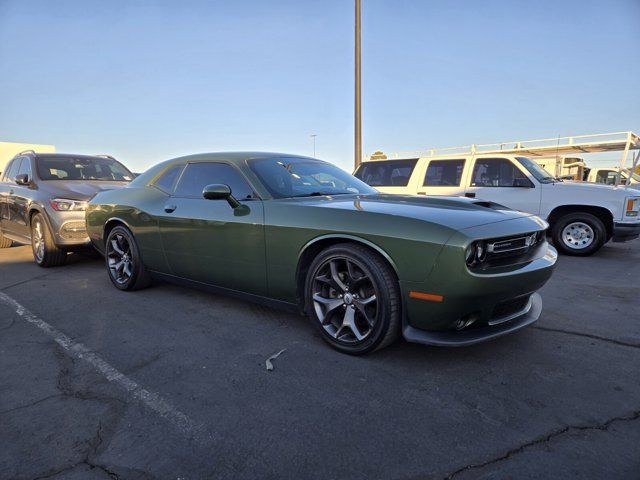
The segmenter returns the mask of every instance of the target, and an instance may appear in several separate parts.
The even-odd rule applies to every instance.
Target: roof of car
[[[266,152],[254,151],[234,151],[230,152],[214,152],[194,154],[175,158],[167,161],[171,162],[198,161],[215,160],[224,160],[232,163],[239,162],[244,162],[251,159],[279,158],[288,157],[305,158],[312,159],[314,158],[302,155],[287,153]]]
[[[66,158],[70,157],[75,158],[97,158],[95,157],[104,158],[114,158],[107,155],[90,155],[86,154],[64,153],[47,153],[29,152],[27,153],[23,153],[23,155],[31,155],[37,157],[54,157]]]

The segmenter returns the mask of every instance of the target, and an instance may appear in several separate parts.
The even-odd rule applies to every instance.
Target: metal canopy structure
[[[640,136],[631,131],[550,138],[535,140],[515,141],[486,144],[473,144],[468,146],[398,152],[387,154],[386,158],[393,159],[441,156],[446,155],[479,154],[515,154],[524,156],[535,157],[558,155],[573,155],[577,154],[619,151],[623,152],[620,167],[625,168],[627,157],[630,150],[640,150]],[[370,154],[366,160],[376,160]]]

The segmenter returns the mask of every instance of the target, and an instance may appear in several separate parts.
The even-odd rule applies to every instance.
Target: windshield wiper
[[[348,194],[353,194],[353,192],[328,192],[314,191],[316,192],[311,192],[306,194],[294,195],[289,198],[293,198],[306,197],[323,196],[341,195]]]

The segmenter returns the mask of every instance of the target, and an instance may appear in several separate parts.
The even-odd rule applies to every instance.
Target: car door
[[[10,202],[9,203],[11,209],[10,214],[10,219],[13,229],[15,235],[22,237],[26,239],[30,238],[30,228],[28,214],[29,200],[33,192],[31,184],[27,185],[20,185],[14,182],[9,195]],[[21,174],[26,174],[31,182],[33,177],[30,158],[23,156],[17,170],[16,177]]]
[[[11,177],[17,168],[17,164],[16,159],[12,159],[7,165],[5,170],[2,175],[2,180],[0,183],[0,229],[6,233],[10,231],[10,225],[8,225],[9,212],[8,203],[9,192],[13,187],[14,183]]]
[[[513,209],[535,214],[539,214],[540,210],[541,192],[540,186],[523,167],[508,158],[503,157],[491,158],[481,158],[473,159],[473,167],[470,179],[465,190],[465,196],[492,201]]]
[[[15,205],[16,197],[15,193],[18,185],[14,182],[23,161],[23,157],[16,157],[13,161],[8,170],[5,179],[5,184],[6,192],[4,192],[4,203],[3,208],[4,212],[2,222],[2,228],[3,232],[12,236],[23,236],[18,233],[19,229],[16,221],[17,209]]]
[[[159,223],[163,247],[169,267],[173,275],[196,281],[259,295],[267,294],[264,227],[264,212],[262,202],[238,169],[230,164],[219,162],[197,162],[187,164],[178,180],[172,195],[167,198]],[[226,184],[231,188],[233,196],[241,202],[241,206],[234,210],[226,200],[205,200],[202,195],[204,187],[210,184]]]
[[[421,180],[418,189],[418,194],[423,195],[448,196],[459,196],[465,194],[465,188],[462,182],[465,170],[466,158],[458,158],[456,159],[441,159],[429,160],[425,170],[421,176]]]

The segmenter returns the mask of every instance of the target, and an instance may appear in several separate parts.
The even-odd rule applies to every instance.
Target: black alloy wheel
[[[323,338],[333,347],[343,352],[353,354],[364,354],[383,347],[393,342],[398,337],[400,326],[400,310],[399,289],[393,271],[385,260],[375,253],[364,247],[354,244],[341,244],[329,248],[320,253],[311,266],[307,279],[307,306],[310,314],[320,328]]]
[[[105,259],[110,279],[116,288],[127,291],[140,289],[150,285],[150,277],[142,261],[139,250],[132,233],[125,226],[116,226],[110,231],[105,244]]]

